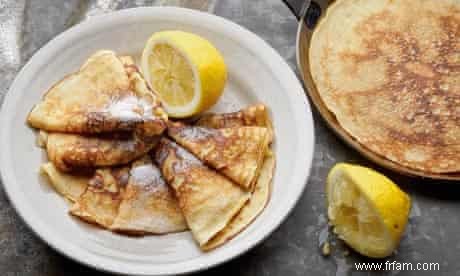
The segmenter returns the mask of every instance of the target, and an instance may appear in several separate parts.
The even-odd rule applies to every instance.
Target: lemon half
[[[227,70],[223,57],[215,47],[207,40],[197,35],[181,31],[162,31],[153,34],[148,41],[143,52],[141,62],[141,68],[145,78],[151,87],[159,94],[166,112],[172,117],[180,118],[192,116],[202,112],[214,105],[222,94],[227,78]]]
[[[328,203],[328,215],[330,223],[334,226],[334,232],[351,247],[365,256],[376,258],[388,257],[398,246],[408,220],[411,202],[409,196],[389,179],[376,171],[361,166],[339,163],[332,168],[327,178],[327,186],[326,190]]]

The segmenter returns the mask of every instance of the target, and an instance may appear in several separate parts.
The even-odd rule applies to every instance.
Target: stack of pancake
[[[118,56],[112,51],[105,50],[94,53],[76,73],[69,75],[54,85],[45,95],[42,101],[35,106],[28,117],[28,123],[39,130],[39,145],[46,149],[49,161],[41,166],[41,172],[47,176],[55,190],[71,202],[70,213],[78,218],[116,232],[139,235],[150,234],[162,234],[190,230],[202,250],[209,250],[224,243],[241,231],[262,211],[269,199],[270,188],[275,162],[270,146],[273,140],[273,131],[266,107],[260,103],[232,113],[203,115],[194,125],[169,121],[157,95],[150,89],[130,56]]]

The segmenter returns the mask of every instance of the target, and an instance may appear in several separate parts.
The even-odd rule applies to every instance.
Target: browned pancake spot
[[[394,139],[411,144],[444,146],[460,143],[448,133],[453,129],[460,132],[460,84],[460,23],[458,17],[433,15],[428,19],[440,33],[431,42],[421,38],[416,27],[410,25],[405,28],[391,29],[392,24],[401,20],[388,11],[384,11],[370,16],[353,30],[362,37],[363,50],[359,52],[341,52],[339,56],[347,66],[347,74],[357,76],[362,65],[368,61],[383,60],[381,66],[385,67],[384,83],[369,90],[356,92],[348,91],[344,95],[352,106],[357,94],[368,95],[368,99],[382,95],[388,98],[391,106],[386,108],[399,116],[399,121],[392,121],[383,119],[377,122]],[[348,108],[349,113],[360,113],[364,111]],[[412,131],[403,132],[399,126],[404,125]],[[460,13],[458,9],[452,8],[452,13]],[[421,18],[430,16],[424,13]]]

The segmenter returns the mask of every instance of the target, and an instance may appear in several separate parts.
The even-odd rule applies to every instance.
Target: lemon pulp
[[[410,198],[386,177],[374,171],[364,167],[340,163],[335,166],[328,175],[327,183],[328,215],[330,222],[334,227],[334,232],[351,247],[360,253],[369,257],[380,258],[390,255],[398,245],[407,222],[410,208]]]
[[[145,78],[154,91],[158,93],[165,109],[170,117],[181,118],[192,116],[205,111],[215,104],[222,94],[227,78],[227,72],[224,60],[219,51],[207,40],[197,35],[181,31],[162,31],[153,34],[147,42],[142,55],[141,68]]]
[[[159,93],[162,99],[172,106],[182,106],[191,102],[194,96],[195,84],[195,78],[192,70],[185,58],[170,46],[166,44],[156,44],[152,50],[152,52],[149,56],[150,71],[152,88]]]

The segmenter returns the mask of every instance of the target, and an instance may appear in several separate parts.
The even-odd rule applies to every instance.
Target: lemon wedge
[[[215,47],[207,40],[197,35],[181,31],[162,31],[153,34],[149,39],[144,49],[141,60],[141,68],[145,78],[151,87],[159,94],[165,109],[170,117],[181,118],[192,116],[202,112],[214,105],[222,94],[227,78],[227,71],[223,57]]]
[[[380,173],[365,167],[343,163],[339,163],[332,168],[327,177],[327,187],[328,215],[330,223],[334,226],[334,232],[352,248],[363,255],[374,258],[381,258],[389,256],[398,246],[408,220],[411,202],[409,196],[389,179]]]

